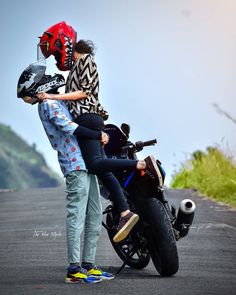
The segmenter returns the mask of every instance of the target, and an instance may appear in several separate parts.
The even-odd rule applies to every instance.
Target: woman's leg
[[[120,185],[119,182],[115,176],[110,172],[104,172],[106,173],[99,174],[97,175],[100,180],[102,181],[103,185],[107,188],[110,193],[111,199],[114,203],[114,204],[116,211],[120,213],[130,209],[127,202]]]
[[[143,161],[120,159],[107,159],[103,148],[99,140],[93,139],[78,138],[78,142],[87,167],[90,173],[98,175],[111,194],[111,196],[115,204],[116,209],[119,210],[121,216],[119,224],[117,228],[118,231],[112,240],[117,243],[127,237],[127,236],[139,219],[138,215],[129,211],[127,202],[120,185],[118,181],[111,172],[112,171],[124,169],[137,169],[141,170],[144,169],[152,176],[158,173],[157,171],[155,159],[149,157]],[[80,125],[95,130],[102,131],[104,128],[104,124],[103,120],[100,116],[92,114],[87,114],[80,116],[76,122]]]
[[[118,242],[122,240],[127,237],[129,233],[138,221],[139,219],[138,215],[133,213],[129,211],[129,207],[120,185],[118,181],[114,175],[110,172],[105,172],[102,166],[100,170],[99,168],[100,173],[96,173],[97,175],[102,181],[105,187],[109,190],[116,209],[121,215],[120,221],[117,228],[117,233],[113,239],[114,242]],[[101,161],[106,160],[104,150],[101,146],[100,142],[97,140],[90,140],[84,139],[79,141],[81,151],[87,167],[89,169],[87,161],[94,160],[95,162],[98,157]],[[123,168],[128,166],[127,163],[119,163],[119,169]],[[106,169],[110,168],[108,165]],[[131,164],[130,168],[133,167]],[[136,166],[136,161],[134,163]]]
[[[105,154],[104,149],[101,145],[100,140],[92,139],[86,139],[82,138],[84,139],[78,139],[78,142],[87,168],[90,173],[98,175],[107,172],[111,172],[120,170],[125,169],[131,169],[135,170],[137,167],[138,160],[122,159],[112,159],[106,158]]]

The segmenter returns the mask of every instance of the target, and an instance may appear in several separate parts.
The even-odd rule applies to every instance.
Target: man
[[[62,172],[66,179],[66,188],[67,198],[66,202],[67,214],[67,236],[68,258],[69,265],[65,283],[76,283],[80,282],[93,283],[99,282],[103,279],[114,279],[113,275],[103,271],[94,265],[97,243],[101,228],[102,218],[102,213],[98,182],[96,176],[88,174],[76,139],[74,135],[89,138],[101,138],[101,142],[105,145],[108,141],[108,136],[104,133],[102,133],[82,127],[71,121],[71,116],[65,104],[61,101],[45,100],[42,102],[38,103],[38,112],[46,133],[52,146],[58,153],[58,159]],[[84,242],[82,254],[82,264],[80,264],[80,238],[84,226]],[[28,97],[26,102],[31,103]]]

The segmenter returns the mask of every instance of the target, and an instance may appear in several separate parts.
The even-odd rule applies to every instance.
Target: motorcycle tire
[[[109,228],[108,233],[109,238],[112,245],[114,249],[117,254],[121,259],[123,262],[126,261],[126,264],[130,267],[134,269],[142,269],[146,267],[150,261],[150,256],[147,249],[144,250],[140,248],[136,251],[134,255],[127,260],[129,250],[133,247],[134,242],[132,238],[131,234],[123,241],[119,243],[117,243],[113,242],[113,238],[117,232],[115,228],[115,222],[114,222],[112,213],[108,213],[106,216],[106,224]]]
[[[178,270],[179,266],[178,254],[175,237],[171,223],[169,217],[163,204],[157,198],[152,198],[145,201],[144,208],[145,214],[145,219],[150,225],[147,229],[147,238],[148,240],[150,253],[154,266],[161,276],[171,276],[175,274]]]

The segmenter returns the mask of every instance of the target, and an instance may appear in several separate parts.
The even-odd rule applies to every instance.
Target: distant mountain
[[[20,189],[43,187],[55,187],[61,185],[62,182],[59,176],[50,169],[47,165],[43,155],[36,151],[35,144],[31,146],[28,144],[8,126],[0,123],[0,189]]]

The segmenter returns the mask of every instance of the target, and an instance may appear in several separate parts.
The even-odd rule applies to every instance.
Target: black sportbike
[[[117,273],[121,271],[125,265],[135,269],[141,269],[147,266],[151,258],[156,269],[161,276],[173,276],[178,270],[179,264],[176,240],[186,236],[192,223],[195,207],[194,202],[188,199],[182,201],[177,214],[174,206],[169,206],[168,201],[165,199],[163,185],[154,182],[150,177],[139,171],[134,171],[125,170],[114,173],[121,185],[130,207],[130,210],[138,214],[140,219],[126,239],[118,243],[113,242],[113,238],[117,232],[116,228],[119,222],[120,215],[115,209],[112,203],[102,213],[106,215],[103,225],[107,230],[110,241],[116,252],[123,262]],[[122,158],[137,159],[136,153],[140,151],[145,147],[156,144],[156,139],[144,142],[140,141],[133,143],[129,141],[129,137],[130,129],[129,125],[123,123],[120,128],[112,124],[107,124],[104,131],[109,134],[110,139],[105,148],[106,156],[113,158]],[[110,199],[108,192],[102,185],[101,192],[106,199]],[[164,181],[165,173],[160,163],[157,159],[157,163]]]

